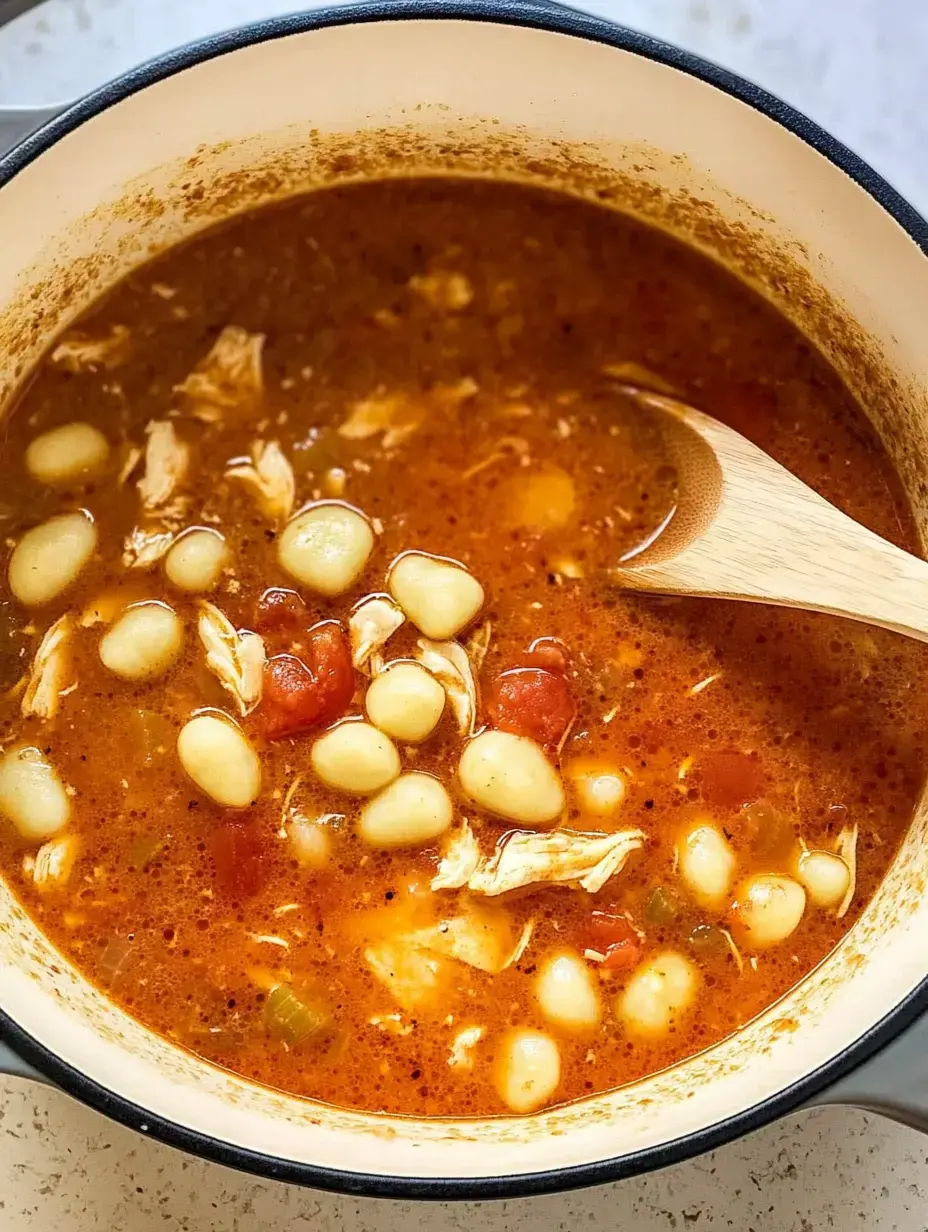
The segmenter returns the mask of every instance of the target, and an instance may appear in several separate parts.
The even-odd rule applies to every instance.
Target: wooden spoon
[[[824,612],[879,626],[928,642],[928,564],[879,537],[838,510],[740,434],[711,417],[674,399],[628,386],[624,391],[659,414],[669,456],[679,475],[678,505],[650,537],[624,557],[616,574],[622,588],[661,593],[706,596],[765,603]]]

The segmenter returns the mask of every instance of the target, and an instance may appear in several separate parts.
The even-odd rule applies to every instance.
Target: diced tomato
[[[593,950],[605,956],[604,961],[598,965],[605,969],[620,970],[635,966],[641,957],[642,942],[638,932],[626,916],[603,911],[593,911],[589,932],[589,942],[586,948]]]
[[[258,602],[255,615],[256,631],[263,633],[284,631],[294,633],[305,631],[309,618],[306,605],[298,593],[291,589],[277,588],[269,588],[263,594]]]
[[[259,712],[268,739],[279,739],[330,723],[341,716],[351,702],[355,682],[349,641],[341,626],[334,622],[327,622],[310,629],[305,639],[304,659],[285,654],[273,657],[265,664],[263,696]]]
[[[250,820],[237,820],[223,824],[211,832],[210,843],[218,884],[230,895],[237,898],[252,897],[262,888],[266,879],[266,854],[256,825]]]
[[[538,638],[531,644],[526,655],[525,666],[540,668],[558,674],[564,675],[567,671],[569,661],[566,649],[559,639],[551,637]]]
[[[759,761],[751,755],[735,751],[712,753],[697,762],[702,793],[706,802],[725,808],[739,808],[760,798],[763,793],[765,782],[764,775]]]
[[[564,674],[537,667],[525,667],[503,672],[493,683],[489,692],[488,711],[490,724],[499,730],[531,738],[549,749],[558,748],[574,717],[574,705],[569,682]]]

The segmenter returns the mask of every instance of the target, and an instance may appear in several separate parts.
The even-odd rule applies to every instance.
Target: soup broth
[[[516,184],[432,179],[335,187],[241,217],[161,257],[126,280],[51,348],[11,412],[2,446],[5,570],[0,647],[0,869],[67,958],[127,1011],[178,1044],[249,1079],[340,1106],[421,1116],[519,1114],[629,1083],[733,1033],[818,964],[848,929],[886,871],[922,788],[928,711],[924,646],[816,613],[622,593],[620,562],[674,517],[678,482],[640,392],[654,389],[698,406],[738,429],[847,513],[909,551],[918,549],[900,484],[870,425],[821,355],[765,302],[719,267],[653,228],[581,201]]]

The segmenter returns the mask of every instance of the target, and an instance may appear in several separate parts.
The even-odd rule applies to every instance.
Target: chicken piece
[[[438,642],[422,637],[418,642],[415,657],[438,681],[444,689],[461,735],[473,735],[476,729],[478,698],[477,685],[470,657],[464,647],[454,641]]]
[[[174,540],[174,534],[170,531],[147,530],[137,527],[125,538],[122,559],[125,567],[146,570],[153,568],[168,552]]]
[[[130,336],[129,328],[115,324],[107,337],[95,339],[76,333],[62,340],[51,353],[51,361],[68,372],[75,373],[115,367],[126,358]]]
[[[191,414],[208,424],[221,422],[227,410],[253,408],[263,397],[262,351],[265,340],[264,334],[252,334],[239,326],[228,326],[223,329],[210,351],[181,384],[175,387],[176,392],[182,393],[191,405]]]
[[[492,897],[535,884],[566,884],[593,893],[598,892],[610,878],[622,870],[629,856],[644,845],[645,837],[640,830],[627,830],[608,834],[579,832],[562,829],[546,833],[512,831],[500,839],[492,856],[482,858],[467,822],[452,840],[432,882],[432,889],[467,888],[473,893]]]
[[[352,661],[355,668],[363,670],[383,648],[389,639],[404,623],[405,617],[399,605],[388,595],[375,595],[364,600],[355,607],[349,619],[349,628],[352,652]]]
[[[225,477],[243,483],[254,498],[262,514],[278,526],[286,522],[292,513],[295,501],[296,486],[292,467],[277,441],[266,442],[259,440],[254,442],[251,452],[252,463],[240,462],[226,470]]]
[[[43,894],[64,886],[69,879],[80,850],[80,841],[77,835],[69,834],[51,840],[42,845],[34,857],[30,856],[25,857],[23,863],[24,873],[31,878],[36,888]]]
[[[150,511],[160,511],[165,514],[174,512],[166,508],[185,477],[189,466],[189,450],[186,444],[179,439],[172,423],[167,420],[149,422],[146,429],[145,467],[143,475],[137,485],[144,507]]]
[[[338,435],[348,440],[366,440],[383,433],[383,447],[387,450],[395,448],[416,431],[424,418],[423,407],[414,405],[404,396],[396,394],[377,393],[354,404],[348,416],[338,428]]]
[[[21,705],[23,717],[33,716],[44,720],[51,720],[57,714],[69,660],[69,643],[75,625],[72,614],[64,614],[46,632],[35,655]]]
[[[206,652],[206,664],[233,698],[241,716],[249,715],[261,702],[265,659],[265,646],[262,638],[256,633],[237,630],[223,613],[211,603],[201,599],[199,606],[198,634]]]

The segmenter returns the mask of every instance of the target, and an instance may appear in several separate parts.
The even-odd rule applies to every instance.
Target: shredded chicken
[[[74,373],[101,368],[113,368],[123,361],[127,355],[130,332],[126,326],[114,325],[107,337],[95,339],[76,333],[62,340],[51,353],[51,361],[67,371]]]
[[[671,396],[678,395],[680,391],[664,378],[646,367],[634,361],[626,361],[618,363],[608,363],[603,366],[602,371],[606,376],[619,381]]]
[[[645,839],[641,830],[628,830],[607,834],[578,832],[562,829],[547,833],[513,831],[502,837],[491,857],[482,857],[466,820],[446,849],[432,884],[432,890],[467,887],[472,893],[493,896],[536,884],[565,884],[578,887],[590,893],[598,892],[612,876],[621,871],[630,855],[643,846]]]
[[[484,1028],[479,1026],[473,1026],[461,1030],[452,1041],[448,1060],[448,1064],[451,1068],[472,1069],[474,1064],[473,1050],[484,1034]]]
[[[474,298],[474,291],[469,279],[460,272],[439,270],[429,274],[412,276],[407,284],[411,290],[437,311],[444,312],[460,311],[468,306]]]
[[[383,940],[365,950],[364,958],[375,977],[384,985],[398,1003],[407,1011],[411,1011],[437,997],[440,991],[447,965],[443,959],[423,949],[410,946],[403,937]]]
[[[466,651],[474,672],[479,674],[485,661],[492,638],[492,621],[486,620],[476,628],[465,644]]]
[[[137,527],[125,538],[122,559],[124,567],[149,570],[166,555],[174,540],[174,534],[169,531],[147,530]]]
[[[415,657],[437,679],[444,689],[461,734],[473,735],[475,731],[478,702],[477,685],[470,658],[466,650],[457,641],[437,642],[422,637],[418,642]]]
[[[482,861],[479,844],[466,817],[460,829],[451,835],[446,845],[436,874],[431,881],[431,889],[435,891],[446,889],[456,889],[466,886]]]
[[[409,1036],[415,1029],[416,1025],[415,1021],[407,1022],[402,1014],[398,1012],[388,1014],[372,1016],[369,1020],[370,1025],[376,1026],[385,1033],[400,1037]]]
[[[58,710],[69,660],[68,645],[75,625],[72,614],[65,613],[46,632],[35,655],[21,705],[23,716],[51,720]]]
[[[261,701],[265,658],[265,647],[262,639],[257,633],[236,630],[226,616],[211,603],[201,599],[199,606],[198,634],[206,652],[206,663],[235,701],[240,713],[244,717],[253,711]]]
[[[355,607],[349,619],[349,626],[353,663],[356,669],[365,669],[374,655],[381,650],[389,639],[404,623],[405,617],[399,605],[388,595],[374,595],[364,600]]]
[[[248,409],[254,406],[263,396],[262,351],[265,339],[264,334],[252,334],[238,326],[228,326],[223,329],[210,351],[182,383],[174,388],[189,400],[194,416],[208,423],[221,422],[224,411],[237,408]]]
[[[287,521],[292,513],[295,501],[296,487],[292,467],[277,441],[266,442],[258,440],[252,446],[250,463],[240,462],[226,470],[225,478],[242,482],[253,496],[261,512],[270,520],[279,526]]]
[[[848,887],[836,913],[837,918],[843,918],[849,909],[856,892],[857,868],[856,854],[858,835],[858,828],[857,823],[844,827],[838,835],[835,842],[835,849],[837,853],[846,863],[850,873]]]
[[[69,834],[50,840],[40,847],[34,858],[30,856],[25,858],[23,863],[24,871],[32,879],[35,886],[40,892],[47,892],[63,886],[69,879],[80,850],[80,842],[77,835]]]
[[[414,404],[404,395],[379,392],[354,404],[349,415],[338,428],[338,435],[349,440],[366,440],[383,433],[382,447],[387,450],[395,448],[416,431],[425,415],[422,406]]]
[[[145,467],[143,475],[137,485],[145,508],[151,511],[164,510],[186,475],[189,463],[189,448],[177,436],[173,424],[167,420],[149,422],[146,429]]]
[[[452,969],[448,962],[457,962],[491,974],[500,973],[520,958],[531,935],[534,922],[530,921],[515,939],[509,914],[497,906],[486,905],[472,906],[431,926],[386,937],[365,951],[365,960],[377,979],[381,981],[403,1008],[409,1011],[435,1000]]]

